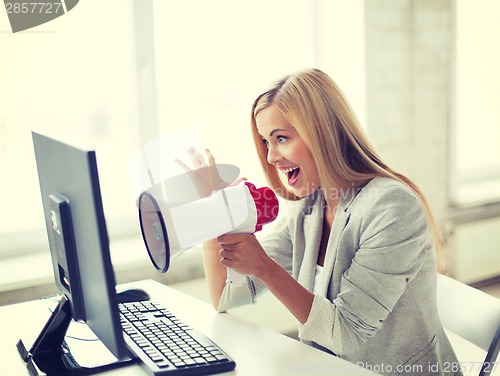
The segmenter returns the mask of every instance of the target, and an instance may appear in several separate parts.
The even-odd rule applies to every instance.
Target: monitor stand
[[[16,345],[21,358],[26,362],[26,366],[31,376],[46,375],[89,375],[124,366],[135,363],[136,359],[129,358],[91,368],[79,366],[77,362],[74,358],[65,342],[65,336],[72,319],[70,304],[69,300],[63,295],[56,308],[53,312],[29,351],[21,339]]]

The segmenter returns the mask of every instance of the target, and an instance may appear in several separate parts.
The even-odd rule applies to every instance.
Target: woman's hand
[[[254,276],[264,283],[267,287],[289,310],[297,319],[303,325],[308,318],[314,297],[313,293],[309,291],[301,285],[284,269],[277,263],[267,255],[258,241],[253,234],[241,234],[228,234],[217,237],[217,241],[220,245],[222,249],[219,253],[222,258],[219,263],[231,268],[244,275]],[[217,301],[220,297],[219,293]]]
[[[222,235],[217,238],[217,242],[220,244],[221,250],[219,253],[221,257],[220,263],[225,266],[231,268],[244,275],[257,277],[262,281],[276,263],[269,257],[253,234],[243,233],[238,234],[228,234]]]
[[[205,150],[206,158],[195,148],[190,148],[187,151],[192,167],[178,159],[174,160],[185,170],[197,191],[200,198],[209,196],[216,190],[225,188],[231,185],[235,185],[246,179],[242,178],[237,179],[239,172],[236,166],[226,165],[216,165],[214,157],[208,149]],[[227,268],[221,264],[219,254],[220,250],[219,243],[214,239],[203,243],[204,253],[204,270],[211,301],[215,309],[218,308],[221,295],[226,283],[227,273]],[[231,176],[233,180],[228,182],[221,178],[218,167],[223,168],[231,168],[225,176]],[[222,169],[222,173],[227,172]]]
[[[192,147],[187,150],[193,169],[179,159],[175,159],[175,162],[183,168],[190,177],[194,185],[198,192],[200,197],[207,197],[214,191],[239,184],[242,181],[248,180],[245,178],[236,178],[239,171],[236,166],[226,165],[216,165],[214,156],[212,154],[209,149],[205,149],[208,165],[204,157],[198,150]],[[219,168],[227,169],[226,174],[224,175],[234,176],[233,181],[227,181],[222,178],[220,173]],[[229,169],[234,169],[234,173]]]
[[[180,160],[175,158],[175,162],[179,164],[186,172],[190,172],[194,169],[204,168],[211,165],[215,165],[215,158],[211,153],[209,149],[204,149],[208,160],[208,165],[206,162],[202,154],[197,150],[193,146],[187,150],[187,153],[190,158],[193,168],[191,168]]]

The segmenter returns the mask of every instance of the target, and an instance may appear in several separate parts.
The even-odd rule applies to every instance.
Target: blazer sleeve
[[[339,294],[332,301],[316,295],[308,319],[299,330],[302,339],[315,342],[339,355],[355,352],[361,344],[375,335],[405,290],[408,283],[417,273],[425,258],[425,252],[429,250],[430,235],[424,210],[420,201],[415,194],[404,186],[392,185],[382,190],[375,198],[360,200],[351,211],[355,217],[350,220],[359,226],[359,245],[351,264],[341,278]]]
[[[292,244],[290,236],[289,225],[288,221],[285,216],[282,216],[277,224],[272,227],[272,231],[261,240],[261,245],[269,256],[291,274],[292,270]],[[222,293],[218,308],[218,312],[224,312],[231,308],[251,304],[256,302],[258,297],[267,290],[266,286],[258,279],[253,277],[247,277],[246,282],[239,286],[236,286],[226,283]]]

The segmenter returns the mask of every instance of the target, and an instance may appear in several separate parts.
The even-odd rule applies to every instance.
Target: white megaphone
[[[233,186],[227,186],[229,183],[215,184],[213,179],[198,179],[205,171],[195,170],[194,172],[183,174],[156,185],[140,194],[138,201],[140,224],[143,238],[150,258],[157,270],[163,273],[167,271],[172,260],[191,247],[227,233],[253,233],[262,229],[263,225],[272,222],[277,216],[279,209],[278,199],[269,187],[256,188],[252,183],[242,182]],[[238,285],[244,282],[247,278],[229,268],[227,282]],[[215,165],[208,168],[208,176],[219,176],[220,171],[235,166],[227,165]],[[196,188],[194,193],[189,191],[194,187]],[[203,183],[196,183],[196,178]],[[213,169],[218,169],[215,174]]]

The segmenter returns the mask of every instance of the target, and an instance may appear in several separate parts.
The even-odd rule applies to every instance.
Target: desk
[[[171,311],[181,320],[204,333],[226,351],[237,363],[236,370],[224,375],[272,376],[293,375],[375,375],[372,372],[308,346],[290,338],[234,316],[229,313],[219,314],[208,304],[152,280],[145,280],[124,285],[124,287],[135,287],[145,289],[151,296],[152,300],[158,301]],[[0,307],[0,323],[1,327],[0,338],[0,374],[9,376],[28,375],[25,365],[19,356],[15,345],[19,338],[28,339],[35,339],[49,316],[48,301],[38,300],[29,302]],[[109,375],[131,376],[136,375],[147,375],[146,371],[138,365],[133,365],[103,373]]]

